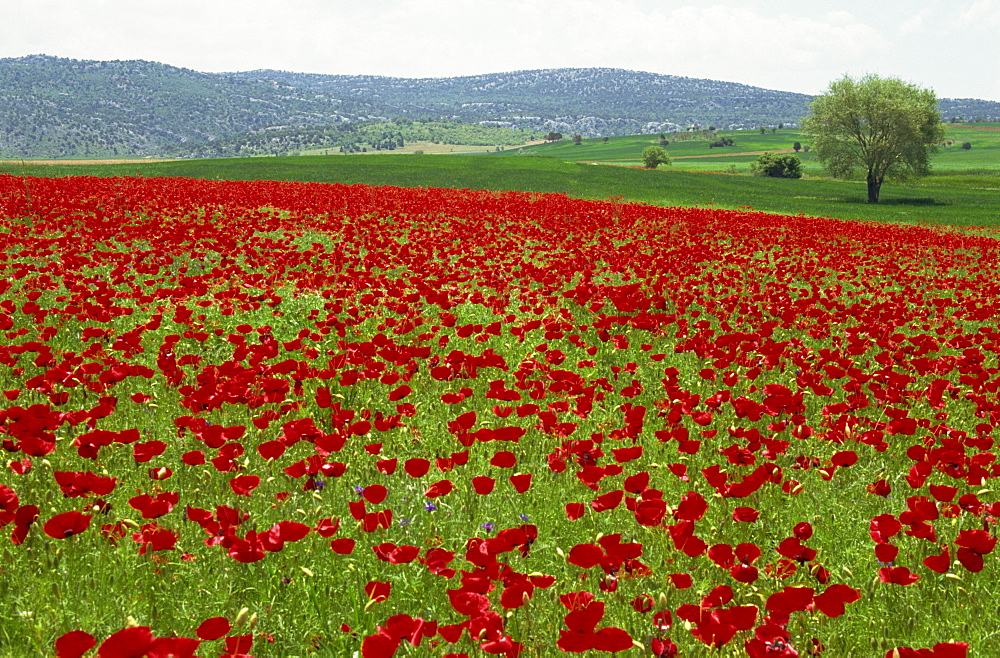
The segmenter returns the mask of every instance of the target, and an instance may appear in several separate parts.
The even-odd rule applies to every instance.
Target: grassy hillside
[[[795,130],[785,129],[762,133],[758,130],[720,131],[708,135],[701,133],[664,134],[669,143],[665,148],[674,159],[672,168],[691,171],[728,172],[735,166],[737,173],[749,173],[749,164],[757,159],[757,155],[740,155],[763,151],[790,152],[795,142],[808,147],[809,138]],[[947,124],[946,142],[932,158],[935,175],[978,174],[1000,171],[1000,124]],[[569,139],[508,151],[502,155],[532,155],[552,157],[569,161],[636,166],[641,165],[641,151],[648,146],[660,143],[660,134],[651,134],[581,140],[579,146]],[[823,172],[820,164],[810,152],[801,151],[797,155],[802,161],[806,176],[822,176]],[[732,139],[734,145],[717,148],[709,147],[713,141],[722,138]],[[968,141],[973,147],[967,151],[960,147]]]

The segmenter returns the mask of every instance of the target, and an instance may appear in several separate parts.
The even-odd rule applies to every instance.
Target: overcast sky
[[[42,54],[79,59],[146,59],[201,71],[239,71],[265,68],[314,73],[436,77],[556,67],[610,67],[744,83],[766,88],[820,94],[833,79],[870,73],[897,77],[934,90],[939,97],[1000,99],[1000,0],[723,0],[700,2],[685,0],[284,0],[0,0],[0,58]]]

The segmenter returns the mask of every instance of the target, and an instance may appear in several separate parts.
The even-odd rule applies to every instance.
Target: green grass
[[[239,180],[259,179],[356,184],[438,187],[561,193],[580,198],[612,198],[658,205],[745,208],[783,214],[821,216],[889,222],[992,226],[1000,223],[1000,131],[950,128],[948,139],[956,139],[957,145],[941,149],[934,162],[938,173],[910,184],[886,183],[879,205],[865,204],[866,190],[863,182],[822,179],[820,167],[803,153],[806,178],[798,180],[765,179],[746,175],[718,175],[735,167],[738,173],[746,174],[755,156],[731,156],[683,160],[679,156],[721,153],[724,149],[709,149],[706,141],[673,141],[667,150],[676,158],[673,165],[652,171],[626,166],[599,166],[591,162],[630,163],[617,160],[636,154],[659,137],[654,135],[587,140],[579,147],[569,141],[526,148],[523,153],[552,157],[518,157],[515,149],[492,155],[407,155],[323,156],[197,160],[115,165],[74,165],[0,164],[0,172],[28,176],[157,176]],[[787,130],[762,135],[755,131],[729,133],[737,143],[728,152],[774,149],[803,140],[801,134]],[[961,141],[970,141],[974,147],[967,151],[960,149]]]

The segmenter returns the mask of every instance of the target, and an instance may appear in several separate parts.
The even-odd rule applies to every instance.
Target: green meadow
[[[790,128],[776,131],[719,131],[714,137],[733,139],[734,145],[714,149],[701,133],[665,135],[673,164],[654,170],[641,169],[639,157],[643,148],[660,142],[659,134],[588,139],[577,145],[570,139],[477,155],[385,154],[216,159],[120,164],[40,164],[28,162],[0,163],[0,171],[18,176],[158,176],[237,180],[270,180],[497,190],[504,189],[563,194],[578,198],[609,199],[669,206],[708,206],[733,209],[751,209],[776,213],[911,224],[926,223],[993,227],[1000,221],[1000,124],[948,125],[947,140],[954,144],[940,147],[933,157],[933,175],[905,183],[887,182],[878,206],[866,204],[864,182],[826,179],[819,162],[804,149],[797,155],[803,160],[804,178],[795,181],[750,176],[750,166],[759,151],[790,151],[795,141],[807,147],[809,139]],[[966,141],[973,146],[967,150],[960,146]]]

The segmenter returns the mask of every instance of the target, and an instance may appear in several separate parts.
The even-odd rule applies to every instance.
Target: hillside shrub
[[[801,162],[799,158],[793,155],[777,155],[773,153],[767,152],[758,157],[757,161],[751,164],[751,171],[757,176],[798,179],[802,177]]]

